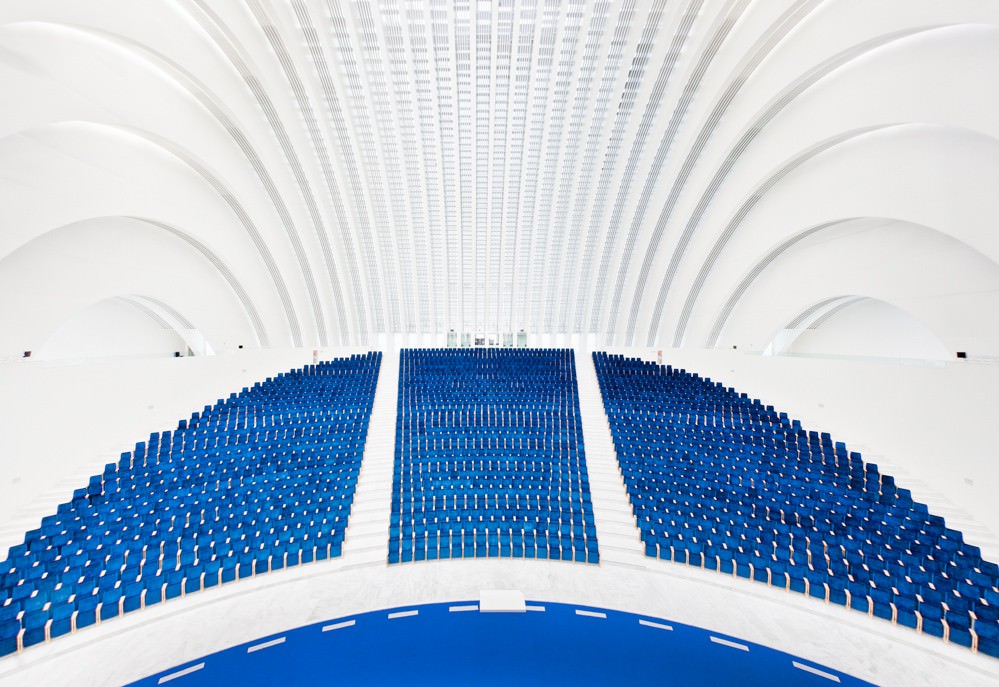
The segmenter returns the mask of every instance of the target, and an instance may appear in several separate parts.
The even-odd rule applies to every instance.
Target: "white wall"
[[[88,358],[106,358],[127,356],[162,357],[173,356],[174,352],[186,353],[187,346],[184,340],[174,329],[165,327],[126,301],[119,299],[111,299],[98,302],[74,315],[55,330],[38,350],[32,353],[32,357],[49,360]]]
[[[786,352],[797,355],[828,355],[918,359],[923,360],[949,361],[954,358],[955,352],[950,351],[923,325],[903,310],[874,299],[862,299],[838,312],[820,325],[797,332]]]

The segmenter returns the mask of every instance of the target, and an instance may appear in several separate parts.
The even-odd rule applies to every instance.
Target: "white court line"
[[[325,626],[322,628],[322,632],[331,631],[353,626],[357,623],[355,619],[350,620]]]
[[[674,629],[671,625],[659,623],[654,622],[643,619],[639,619],[639,624],[649,627],[665,630],[671,631]]]
[[[410,610],[406,611],[391,613],[388,614],[388,619],[394,619],[414,616],[418,615],[419,611],[417,610]]]
[[[581,616],[600,618],[606,619],[606,613],[600,612],[589,611],[580,609],[576,609],[574,614]]]
[[[823,671],[811,666],[794,661],[792,661],[792,665],[796,668],[822,677],[838,683],[841,682],[840,678],[833,674]]]
[[[264,649],[282,644],[286,641],[286,637],[282,637],[265,642],[248,647],[246,651],[248,653],[252,653]]]
[[[206,663],[202,662],[181,670],[163,676],[158,679],[157,684],[162,684],[197,671],[203,669]]]
[[[545,607],[543,606],[533,605],[529,605],[525,606],[525,611],[545,612]]]
[[[749,647],[747,645],[731,641],[721,638],[713,636],[710,636],[710,640],[715,643],[719,644],[744,651],[749,651]]]
[[[449,612],[459,612],[478,611],[479,609],[478,605],[467,605],[449,606]]]

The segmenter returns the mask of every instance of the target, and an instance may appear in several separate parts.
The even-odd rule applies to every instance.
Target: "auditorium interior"
[[[4,0],[0,19],[0,685],[421,685],[828,685],[907,687],[999,685],[999,3],[988,0],[134,0]]]

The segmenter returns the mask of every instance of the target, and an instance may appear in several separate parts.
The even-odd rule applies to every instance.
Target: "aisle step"
[[[383,354],[362,465],[352,506],[350,519],[343,546],[342,560],[346,568],[388,564],[388,536],[391,508],[391,489],[393,477],[394,439],[398,392],[399,352],[387,352]]]
[[[623,565],[630,567],[643,567],[646,558],[636,523],[620,472],[592,358],[587,352],[576,350],[577,383],[589,481],[600,554],[602,564]]]

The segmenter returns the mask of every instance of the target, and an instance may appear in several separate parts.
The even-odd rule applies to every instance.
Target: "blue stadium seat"
[[[573,354],[570,350],[498,350],[410,349],[401,352],[400,377],[388,563],[402,563],[443,558],[525,557],[595,563],[600,560],[587,481]]]
[[[20,635],[26,646],[171,598],[250,575],[255,553],[263,550],[260,571],[339,555],[364,446],[382,354],[370,353],[311,365],[252,385],[182,420],[175,431],[154,432],[90,479],[14,547],[0,565],[0,610],[0,638],[0,649],[9,654]],[[320,523],[313,538],[304,534],[314,521]],[[314,553],[314,538],[323,539]]]
[[[973,630],[975,635],[975,646],[977,651],[994,657],[999,658],[999,623],[994,620],[990,622],[981,622],[976,619]]]
[[[596,353],[592,354],[618,460],[647,556],[706,568],[776,586],[851,608],[985,652],[995,650],[995,613],[999,606],[999,564],[981,559],[981,550],[896,483],[894,479],[826,433],[805,430],[799,422],[747,395],[687,371],[623,356]]]

